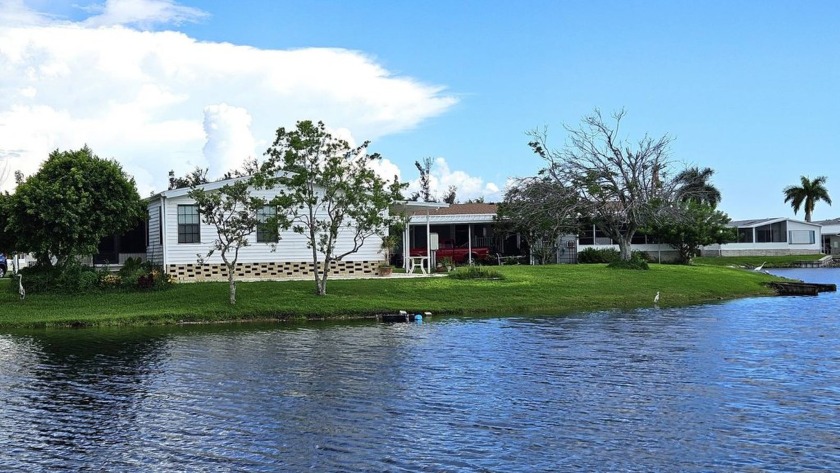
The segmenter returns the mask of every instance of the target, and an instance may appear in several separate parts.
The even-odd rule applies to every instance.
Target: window
[[[177,211],[178,225],[178,243],[200,243],[200,220],[197,205],[178,205]]]
[[[790,244],[815,244],[815,232],[810,230],[790,230],[789,233],[789,240]]]
[[[276,216],[276,208],[271,206],[267,206],[257,211],[257,218],[258,222],[256,234],[257,242],[272,243],[278,242],[278,237],[276,225],[270,225],[266,223],[272,218]]]

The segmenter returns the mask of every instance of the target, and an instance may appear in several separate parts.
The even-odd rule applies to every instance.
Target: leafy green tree
[[[195,202],[203,222],[214,227],[216,232],[213,248],[207,253],[206,258],[218,251],[227,270],[229,286],[229,301],[231,305],[236,305],[236,272],[240,250],[249,245],[248,237],[255,232],[261,223],[259,213],[266,205],[265,199],[252,196],[251,178],[240,175],[219,186],[208,186],[203,184],[206,180],[206,170],[197,169],[187,180],[190,186],[189,195]]]
[[[692,200],[696,202],[708,204],[715,208],[721,201],[721,193],[710,181],[710,180],[715,171],[710,168],[699,169],[698,167],[692,167],[680,172],[675,178],[677,188],[676,190],[677,198],[682,201]]]
[[[812,180],[805,176],[801,176],[801,186],[788,186],[783,191],[785,198],[785,203],[790,202],[795,214],[797,213],[804,203],[805,217],[805,222],[811,222],[812,215],[816,202],[823,201],[830,205],[832,202],[825,185],[828,177],[820,176]]]
[[[654,236],[661,242],[669,245],[677,250],[679,262],[686,264],[690,264],[693,257],[698,255],[701,247],[712,244],[720,244],[736,241],[736,230],[727,226],[730,220],[727,215],[708,203],[688,199],[669,206],[659,213],[659,218],[653,219],[645,231]]]
[[[269,203],[277,208],[277,223],[280,228],[289,228],[307,238],[307,247],[311,250],[316,294],[325,295],[328,276],[334,262],[358,251],[367,240],[373,237],[383,238],[392,220],[388,215],[389,206],[402,198],[401,192],[404,187],[396,178],[390,183],[378,176],[368,164],[380,158],[379,154],[367,154],[368,141],[354,149],[345,141],[332,136],[322,122],[299,121],[294,130],[278,129],[272,146],[266,151],[267,159],[259,176],[260,185],[268,187],[277,186],[278,196]]]
[[[669,146],[672,139],[666,135],[656,139],[646,135],[635,144],[620,137],[620,124],[625,114],[623,110],[613,114],[614,124],[607,123],[596,108],[594,113],[583,118],[579,128],[565,127],[568,133],[567,144],[564,149],[556,150],[548,149],[546,131],[533,131],[529,133],[532,139],[528,146],[548,163],[540,174],[554,180],[564,188],[575,189],[577,193],[577,208],[580,215],[591,220],[618,244],[622,261],[631,260],[631,241],[637,230],[644,225],[651,212],[664,201],[669,200],[674,193],[675,181],[667,178],[666,171],[669,164]]]
[[[496,220],[509,231],[521,233],[528,244],[535,259],[543,264],[551,260],[556,251],[556,243],[563,234],[576,231],[576,193],[553,180],[543,177],[520,179],[509,187],[505,194],[504,199],[498,206]]]
[[[116,161],[99,158],[86,146],[76,151],[52,151],[37,173],[20,182],[10,202],[9,221],[5,230],[16,233],[17,250],[33,253],[40,265],[52,266],[51,258],[55,258],[56,266],[63,267],[75,257],[94,254],[101,239],[106,236],[127,231],[139,222],[146,214],[145,206],[139,196],[133,178],[128,177]]]
[[[4,253],[8,256],[17,251],[17,240],[15,232],[7,228],[10,218],[12,196],[7,192],[3,192],[0,196],[0,253]]]

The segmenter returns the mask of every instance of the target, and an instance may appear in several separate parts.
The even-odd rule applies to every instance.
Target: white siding
[[[148,215],[149,213],[147,256],[148,260],[159,264],[163,264],[163,248],[161,244],[161,237],[162,231],[160,218],[162,214],[161,209],[161,203],[160,199],[156,199],[148,204]]]
[[[822,249],[821,227],[815,224],[790,220],[785,220],[786,230],[784,237],[787,241],[781,242],[752,242],[728,243],[721,245],[709,245],[703,248],[703,254],[709,256],[764,256],[798,254],[811,254],[820,253]],[[792,239],[792,231],[796,235],[795,239],[805,238],[801,232],[814,232],[813,244],[810,237],[808,236],[809,243],[800,243]]]
[[[166,264],[195,264],[201,256],[206,264],[222,264],[221,255],[217,251],[210,257],[205,257],[212,247],[217,237],[215,227],[202,223],[200,229],[201,243],[178,243],[177,224],[177,205],[188,205],[195,202],[187,196],[178,196],[166,200],[165,218],[166,220],[164,242],[166,249]],[[307,246],[307,238],[290,230],[280,233],[278,242],[274,244],[257,242],[255,232],[249,236],[249,245],[240,249],[238,263],[285,262],[307,262],[312,260],[312,252]],[[370,261],[381,260],[384,256],[380,253],[381,239],[377,237],[369,238],[359,251],[344,258],[344,261]],[[341,253],[352,246],[352,238],[347,236],[343,239],[340,234],[337,252]],[[270,199],[275,194],[267,191],[257,191],[253,195]],[[150,213],[153,204],[149,203]],[[150,222],[150,237],[152,226]]]

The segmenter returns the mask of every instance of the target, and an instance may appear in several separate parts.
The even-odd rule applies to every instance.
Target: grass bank
[[[328,282],[328,296],[320,297],[313,295],[313,281],[251,282],[238,284],[237,305],[232,307],[227,304],[227,283],[179,284],[166,291],[142,293],[110,293],[79,295],[34,294],[21,301],[5,287],[9,280],[0,283],[0,327],[91,326],[95,325],[154,324],[251,320],[279,320],[325,318],[356,318],[401,310],[428,311],[438,314],[507,314],[530,313],[558,314],[615,308],[649,307],[657,290],[661,293],[660,306],[675,306],[772,293],[760,283],[775,279],[765,274],[723,267],[699,266],[653,265],[649,271],[617,270],[601,265],[553,265],[549,266],[505,266],[493,268],[504,274],[504,280],[456,280],[448,277],[336,280]]]

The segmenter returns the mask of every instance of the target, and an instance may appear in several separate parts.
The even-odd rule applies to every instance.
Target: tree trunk
[[[617,241],[619,246],[620,256],[621,261],[630,261],[632,256],[631,241],[632,237],[621,235]]]
[[[236,301],[236,291],[235,278],[233,268],[228,268],[229,273],[228,277],[229,285],[229,300],[231,305],[235,305]]]
[[[330,263],[330,257],[325,257],[323,264],[323,268],[321,273],[320,278],[317,282],[317,290],[316,294],[320,296],[326,295],[326,284],[328,276]],[[316,265],[316,271],[319,271],[317,267]]]

